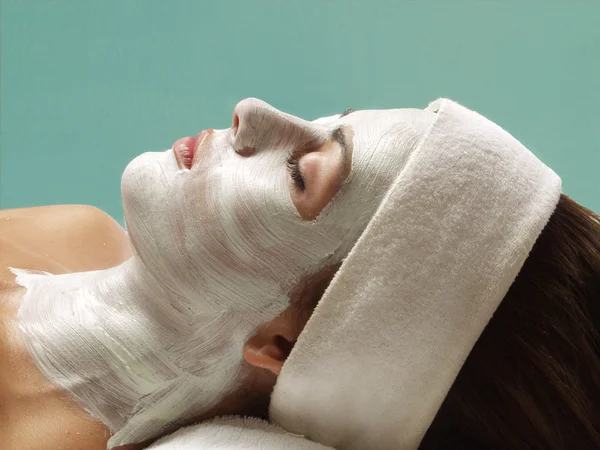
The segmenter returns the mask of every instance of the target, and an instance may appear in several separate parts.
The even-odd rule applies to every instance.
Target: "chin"
[[[169,149],[161,152],[146,152],[134,158],[126,167],[122,176],[121,183],[122,189],[124,184],[132,178],[134,179],[142,173],[146,172],[149,170],[156,170],[156,166],[160,166],[164,171],[175,173],[179,170],[173,149]]]
[[[133,159],[126,167],[122,175],[121,182],[121,190],[124,203],[128,199],[133,196],[134,197],[160,193],[160,186],[169,187],[179,168],[173,151],[170,149],[162,152],[147,152],[140,155]]]
[[[126,226],[129,231],[135,229],[137,224],[146,223],[160,215],[160,210],[164,205],[176,174],[179,169],[173,151],[169,150],[160,152],[146,152],[133,159],[126,167],[121,178],[121,192]]]

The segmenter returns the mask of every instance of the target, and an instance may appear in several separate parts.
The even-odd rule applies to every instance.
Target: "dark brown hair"
[[[600,449],[600,216],[562,194],[557,208],[539,237],[518,276],[471,352],[423,440],[420,448],[424,450],[439,449]]]
[[[575,450],[600,449],[600,216],[562,194],[558,205],[536,242],[518,276],[471,352],[423,440],[419,449],[426,450],[457,449],[532,450]],[[301,319],[301,327],[305,324],[338,267],[337,265],[326,274],[312,280],[312,288],[304,290]]]

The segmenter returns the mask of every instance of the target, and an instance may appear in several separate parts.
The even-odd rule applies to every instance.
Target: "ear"
[[[271,371],[274,375],[279,375],[283,365],[290,353],[295,343],[299,333],[294,325],[294,320],[290,311],[284,311],[282,314],[272,321],[260,327],[254,336],[248,340],[244,346],[243,352],[243,356],[246,362],[253,366]]]

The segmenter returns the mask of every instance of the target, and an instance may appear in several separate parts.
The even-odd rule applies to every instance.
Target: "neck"
[[[27,289],[19,314],[25,342],[35,361],[48,378],[69,392],[92,416],[106,424],[113,434],[109,442],[109,448],[129,443],[141,442],[212,408],[238,384],[243,342],[252,331],[234,312],[209,313],[197,310],[188,300],[159,283],[135,255],[120,266],[106,270],[59,275],[43,274],[14,270],[18,283]]]

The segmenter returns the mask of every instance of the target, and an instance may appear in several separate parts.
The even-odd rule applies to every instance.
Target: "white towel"
[[[301,450],[331,450],[331,448],[305,439],[301,436],[291,434],[279,427],[259,419],[232,416],[217,418],[211,421],[183,428],[172,434],[161,439],[149,447],[148,450],[242,450],[282,450],[286,449]]]
[[[561,179],[505,130],[478,114],[450,100],[440,99],[429,106],[438,116],[412,154],[374,216],[327,289],[282,369],[272,397],[271,418],[287,429],[338,449],[416,449],[434,418],[471,349],[511,285],[560,198]]]

